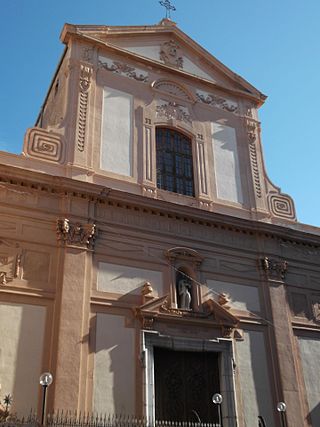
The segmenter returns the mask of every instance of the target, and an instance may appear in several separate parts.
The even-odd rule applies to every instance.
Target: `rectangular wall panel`
[[[217,194],[218,199],[230,201],[238,203],[243,203],[243,198],[240,173],[236,135],[235,129],[216,122],[212,122],[211,125],[214,160],[214,165]]]
[[[135,363],[136,359],[134,349],[134,329],[125,328],[124,317],[99,313],[98,312],[96,320],[96,343],[94,371],[93,411],[102,414],[106,414],[131,415],[135,413],[134,403],[135,401],[135,388],[134,384],[135,370]]]
[[[142,287],[146,281],[150,282],[156,296],[163,296],[162,272],[150,270],[115,264],[99,262],[98,270],[98,282],[97,284],[98,290],[108,292],[122,294],[131,293],[135,295],[140,295]]]
[[[0,304],[0,367],[1,399],[6,394],[10,393],[13,397],[13,405],[12,410],[23,416],[28,415],[31,409],[36,410],[38,403],[39,379],[42,368],[43,341],[44,335],[46,311],[45,307],[23,304],[19,305],[15,304]]]
[[[274,427],[274,418],[273,414],[275,413],[272,403],[271,391],[269,379],[270,375],[268,369],[264,336],[263,332],[255,332],[252,331],[244,333],[244,340],[236,343],[237,363],[237,368],[239,371],[241,391],[241,395],[244,417],[246,426],[258,426],[258,415],[263,417],[268,427]]]
[[[133,98],[130,94],[110,88],[105,87],[103,91],[102,133],[101,150],[101,157],[100,166],[103,170],[126,176],[132,176],[132,110]]]
[[[306,390],[310,417],[312,421],[312,426],[320,426],[320,380],[319,382],[320,374],[320,367],[319,363],[320,357],[320,339],[314,339],[302,337],[299,337],[298,341],[299,343],[304,379]]]
[[[204,289],[204,298],[211,298],[216,299],[218,293],[225,293],[229,296],[230,300],[229,305],[233,308],[240,310],[254,312],[260,312],[259,292],[257,287],[237,284],[214,280],[207,280],[207,290]]]

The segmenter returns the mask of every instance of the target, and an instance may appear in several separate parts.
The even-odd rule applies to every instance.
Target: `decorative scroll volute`
[[[27,130],[24,140],[23,154],[27,157],[31,157],[40,159],[56,163],[63,163],[65,160],[65,150],[63,138],[60,134],[52,132],[41,128],[35,127]]]

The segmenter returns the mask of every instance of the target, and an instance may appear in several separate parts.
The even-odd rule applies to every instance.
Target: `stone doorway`
[[[219,376],[219,353],[213,352],[176,351],[164,348],[154,347],[155,398],[155,415],[157,420],[183,421],[209,423],[218,422],[217,406],[213,404],[211,399],[213,394],[220,391]]]
[[[184,357],[196,358],[207,357],[207,361],[201,362],[202,366],[211,364],[214,370],[213,381],[214,386],[209,384],[206,388],[210,388],[210,392],[204,393],[209,397],[210,401],[208,405],[215,412],[215,410],[211,401],[212,396],[216,390],[211,390],[215,385],[220,386],[220,392],[223,396],[222,411],[224,427],[237,427],[238,425],[236,412],[233,361],[233,342],[229,339],[219,338],[213,339],[189,338],[161,333],[157,331],[148,331],[144,330],[142,333],[141,361],[144,368],[143,383],[143,396],[144,416],[148,419],[153,420],[161,418],[168,418],[165,412],[155,407],[162,404],[157,402],[156,383],[159,373],[163,375],[163,368],[161,371],[161,360],[159,365],[159,358],[163,360],[164,365],[168,364],[166,357],[162,359],[160,350],[168,351],[168,354],[162,353],[169,358]],[[209,422],[214,423],[216,419],[216,413],[214,412],[208,415],[202,415],[204,419],[199,415],[202,422],[206,423],[206,417],[209,417]],[[196,410],[193,399],[190,405],[190,408]],[[191,421],[197,423],[197,418],[195,413]],[[187,420],[191,419],[188,413]],[[189,363],[194,364],[190,362],[186,362],[186,367]],[[207,397],[203,398],[207,403]],[[181,376],[185,377],[185,373]],[[174,415],[170,415],[170,419]]]

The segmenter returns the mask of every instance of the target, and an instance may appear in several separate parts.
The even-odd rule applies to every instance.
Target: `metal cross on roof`
[[[159,1],[160,5],[165,7],[166,9],[166,18],[171,18],[171,10],[174,11],[176,10],[175,6],[172,5],[170,1],[171,0],[166,0],[162,1]]]

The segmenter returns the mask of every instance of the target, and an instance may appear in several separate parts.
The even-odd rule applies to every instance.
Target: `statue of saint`
[[[178,303],[179,308],[187,310],[191,310],[191,285],[190,281],[186,278],[180,277],[178,281],[178,297],[179,305]]]

